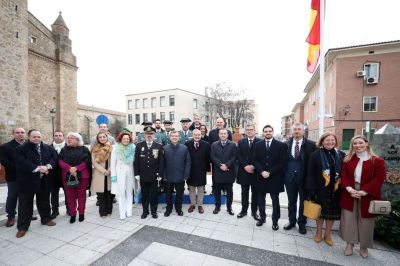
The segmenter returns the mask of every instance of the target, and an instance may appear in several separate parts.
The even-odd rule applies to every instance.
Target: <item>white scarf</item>
[[[52,144],[54,148],[57,152],[59,154],[61,150],[65,145],[65,141],[62,142],[58,144],[53,141],[53,144]]]
[[[355,172],[355,182],[357,183],[361,183],[361,179],[362,171],[363,162],[370,159],[370,158],[369,154],[365,151],[364,152],[358,153],[356,153],[356,154],[359,159],[359,161],[356,167]]]

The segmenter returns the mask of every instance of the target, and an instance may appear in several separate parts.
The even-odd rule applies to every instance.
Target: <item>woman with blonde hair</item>
[[[331,236],[331,230],[335,220],[340,220],[340,216],[341,212],[339,204],[341,189],[340,185],[341,181],[341,170],[343,158],[345,156],[344,152],[337,149],[338,142],[336,137],[333,133],[327,132],[322,135],[316,144],[319,149],[310,154],[308,165],[308,173],[306,179],[306,187],[307,195],[321,205],[321,213],[320,218],[316,221],[317,225],[317,231],[313,241],[318,243],[322,241],[322,227],[325,221],[326,226],[324,240],[327,245],[333,246],[333,242]]]
[[[132,143],[133,141],[131,134],[124,132],[118,136],[111,155],[111,179],[112,183],[111,188],[112,193],[116,195],[118,200],[119,206],[119,211],[120,219],[124,219],[132,216],[133,194],[133,188],[136,192],[138,186],[134,179],[134,169],[133,164],[134,160],[135,148],[136,146]]]
[[[375,215],[369,213],[368,210],[371,200],[380,200],[381,196],[381,188],[385,179],[386,173],[384,160],[376,156],[372,150],[367,139],[363,135],[359,135],[352,138],[350,144],[350,150],[348,156],[345,157],[342,168],[342,180],[341,185],[344,190],[341,196],[340,204],[342,208],[339,236],[347,243],[344,252],[346,256],[352,255],[354,244],[360,243],[360,255],[365,259],[368,255],[368,248],[373,247],[373,240]]]
[[[101,217],[104,217],[111,214],[112,210],[113,198],[111,194],[111,172],[110,168],[112,147],[105,132],[99,132],[96,137],[96,144],[92,148],[92,160],[93,168],[91,188],[91,192],[96,193],[98,198],[99,206],[99,213]]]

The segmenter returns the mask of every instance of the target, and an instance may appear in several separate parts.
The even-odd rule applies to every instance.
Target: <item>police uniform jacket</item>
[[[142,141],[136,145],[134,164],[134,170],[135,176],[140,176],[140,182],[155,182],[158,177],[163,177],[164,165],[164,154],[162,145],[154,141],[149,149],[146,141]]]

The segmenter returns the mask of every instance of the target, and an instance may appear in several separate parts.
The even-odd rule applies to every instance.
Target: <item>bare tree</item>
[[[204,105],[205,114],[208,118],[210,123],[211,129],[214,125],[215,118],[221,117],[227,123],[227,127],[233,128],[242,124],[251,122],[254,118],[252,110],[254,106],[254,100],[248,100],[245,96],[245,90],[236,91],[232,90],[230,86],[223,83],[217,83],[215,87],[206,87],[206,95],[207,99]]]

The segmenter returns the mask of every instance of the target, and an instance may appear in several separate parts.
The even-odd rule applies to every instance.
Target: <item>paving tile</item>
[[[174,230],[179,232],[191,234],[194,230],[196,227],[191,225],[185,224],[179,224]]]
[[[22,246],[26,247],[32,250],[45,254],[47,254],[52,251],[65,244],[65,242],[60,240],[43,235],[38,235],[29,241],[22,243]]]
[[[74,265],[69,263],[61,261],[55,258],[47,256],[43,256],[29,264],[31,266],[69,266]]]
[[[296,244],[294,237],[291,235],[286,234],[277,232],[275,232],[273,233],[274,237],[274,242],[284,243],[291,244]]]
[[[298,244],[297,248],[299,256],[303,258],[306,258],[314,260],[324,261],[324,258],[320,252],[319,248],[312,247],[300,246]]]
[[[82,232],[74,231],[74,227],[79,227],[78,223],[77,225],[73,224],[60,229],[55,227],[42,232],[40,233],[47,236],[53,238],[66,242],[69,242],[79,237],[84,234],[86,233]]]
[[[33,250],[28,249],[25,247],[19,244],[12,244],[14,245],[10,245],[2,252],[0,260],[1,262],[6,264],[7,265],[27,265],[31,262],[36,260],[43,256],[44,256],[44,254]]]
[[[274,251],[277,252],[285,254],[298,256],[298,252],[297,247],[295,244],[292,244],[280,242],[275,242],[274,240]]]
[[[202,222],[198,224],[198,227],[209,229],[213,230],[217,226],[217,222],[213,221],[202,220],[204,221],[200,221]]]
[[[136,258],[126,266],[157,266],[157,264],[138,258]]]
[[[269,240],[263,238],[255,239],[253,238],[250,245],[251,245],[251,247],[263,249],[271,251],[274,251],[274,246],[273,241],[269,241]]]
[[[69,244],[66,244],[55,250],[49,253],[48,256],[55,258],[64,262],[76,265],[82,265],[86,264],[91,261],[96,257],[100,255],[101,253],[73,245]]]
[[[228,266],[234,266],[238,265],[238,263],[234,261],[225,259],[207,255],[205,260],[204,261],[202,265],[205,266],[225,265]]]
[[[90,235],[91,234],[86,234],[76,239],[69,243],[83,248],[84,248],[99,252],[104,253],[108,251],[114,246],[120,242],[121,241],[113,240],[111,239],[98,236]]]
[[[87,233],[94,236],[97,236],[102,238],[113,239],[111,240],[121,239],[125,238],[130,235],[130,234],[131,233],[120,230],[101,226]]]
[[[210,237],[211,234],[213,230],[205,228],[197,227],[193,230],[192,234],[195,235],[205,237]]]

